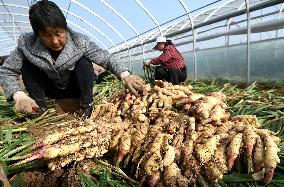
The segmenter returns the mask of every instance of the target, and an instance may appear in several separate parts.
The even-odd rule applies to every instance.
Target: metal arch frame
[[[225,46],[227,46],[225,52],[225,58],[226,62],[230,62],[226,59],[228,59],[228,48],[230,41],[230,36],[229,34],[225,36]],[[226,25],[227,25],[226,28],[227,33],[229,33],[231,26],[231,25],[233,18],[229,18],[231,19],[228,19]],[[230,63],[227,65],[229,70],[227,71],[228,73],[228,77],[231,77],[231,65]],[[240,10],[245,4],[245,2],[243,3],[239,6],[237,10]]]
[[[28,15],[24,14],[14,13],[10,13],[15,16],[19,16],[28,17]],[[0,15],[9,15],[9,13],[0,13]]]
[[[283,10],[284,6],[284,2],[282,5],[281,3],[281,6],[279,10],[278,17],[277,19],[280,19],[281,18],[281,14]],[[278,38],[278,30],[276,30],[276,36],[274,37]]]
[[[72,23],[70,23],[70,20],[67,20],[68,23],[69,21],[69,23],[78,28],[84,32],[85,32],[92,37],[97,41],[106,49],[107,49],[106,45],[89,32],[87,30],[83,29],[76,24],[75,25],[72,21]],[[81,18],[75,14],[71,12],[69,12],[69,14],[84,22],[86,24],[90,26],[95,29],[93,25],[92,27],[91,24],[89,22],[85,21]],[[24,14],[20,14],[12,13],[10,14],[14,15],[28,17],[28,15]],[[9,4],[9,6],[13,6],[21,8],[28,9],[28,7],[26,7],[14,5]],[[106,36],[106,35],[96,29],[97,31],[101,33],[101,34]],[[10,33],[12,31],[8,31],[7,29],[6,33]],[[61,11],[65,11],[67,10],[63,10]],[[113,44],[115,43],[111,40],[113,43]],[[27,28],[29,27],[24,27]],[[19,27],[21,27],[20,25]],[[16,32],[18,32],[17,30]],[[16,39],[15,40],[16,42]]]
[[[93,28],[94,29],[106,38],[110,43],[114,45],[115,43],[107,36],[106,35],[106,34],[96,27],[94,26],[89,22],[77,15],[72,12],[69,11],[64,9],[61,9],[62,11],[68,13],[68,15],[70,15],[81,21],[87,25]]]
[[[175,24],[167,26],[165,29],[164,34],[165,35],[173,28],[177,26],[179,23],[180,22],[176,22]]]
[[[207,12],[209,12],[211,9],[212,11],[217,7],[214,7],[206,10],[204,10],[199,13],[195,15],[194,15],[192,19],[193,19],[193,23],[196,22],[200,22],[200,20],[196,20],[198,17],[206,13]],[[178,29],[181,30],[182,30],[191,22],[189,21],[180,28]],[[201,23],[203,21],[202,19]],[[208,15],[210,14],[206,14]]]
[[[251,62],[250,45],[251,28],[250,21],[250,12],[249,10],[250,4],[249,0],[245,0],[246,6],[247,23],[247,84],[251,83],[250,82],[250,76]]]
[[[116,30],[111,24],[99,15],[84,5],[80,3],[76,0],[70,0],[71,2],[84,9],[96,17],[102,21],[114,31],[124,42],[127,42],[125,38],[123,37],[121,33]]]
[[[143,4],[140,0],[135,0],[136,2],[143,10],[152,20],[156,25],[157,26],[159,30],[161,35],[163,36],[163,33],[161,29],[160,25],[157,21],[156,19],[150,12]]]
[[[194,80],[197,80],[197,63],[196,48],[195,50],[196,46],[196,38],[195,34],[194,23],[192,17],[188,8],[184,2],[183,0],[179,0],[180,3],[184,9],[187,14],[187,15],[189,19],[190,24],[191,22],[192,33],[193,41],[192,45],[193,49],[193,58],[194,74]]]
[[[211,17],[215,15],[216,11],[217,12],[228,4],[233,2],[237,0],[231,0],[227,2],[219,6],[220,7],[213,8],[214,10],[201,22],[205,22],[208,21]],[[196,31],[196,35],[197,35],[200,29],[199,27]]]
[[[234,18],[229,18],[231,19],[228,19],[226,24],[227,24],[226,30],[228,34],[229,32],[230,31],[233,19]],[[228,46],[229,46],[230,41],[230,37],[231,36],[227,35],[225,37],[225,45]],[[244,2],[238,7],[237,11],[241,10],[242,8],[246,6],[246,2]],[[228,57],[228,48],[226,48],[225,55],[225,59],[229,58]],[[231,75],[231,67],[229,63],[229,72],[228,70],[229,74],[229,78]]]
[[[61,9],[62,11],[67,13],[82,21],[86,24],[94,29],[104,36],[107,40],[111,42],[112,45],[115,45],[115,43],[108,37],[99,29],[92,25],[87,21],[86,21],[70,11],[62,9]],[[25,9],[29,9],[28,7],[16,5],[14,4],[5,4],[2,6],[8,5],[6,6],[13,7],[21,8]],[[122,35],[111,26],[114,30],[114,32],[116,32],[126,43],[126,41]],[[13,13],[11,14],[10,12],[10,15],[23,16],[28,17],[28,15],[22,14],[17,14]],[[106,45],[104,43],[103,45],[101,41],[100,40],[99,42],[97,38],[92,35],[89,36],[93,36],[91,37],[96,38],[95,40],[96,40],[101,44],[107,49]],[[70,4],[72,2],[76,4],[78,2],[71,0],[69,0]],[[84,32],[87,31],[88,35],[89,34],[91,33],[84,29]],[[110,26],[109,22],[108,25],[109,26]],[[102,19],[100,16],[99,17]],[[92,13],[94,13],[93,11]]]
[[[72,12],[68,11],[64,9],[60,9],[64,12],[66,12],[71,15],[75,17],[75,18],[81,20],[79,21],[83,21],[83,22],[97,31],[105,37],[113,44],[115,43],[109,38],[101,31],[99,29],[92,25],[91,24],[80,17]],[[26,9],[30,9],[28,7],[22,6],[11,4],[4,4],[10,7],[14,7]],[[28,17],[29,16],[25,14],[21,14],[9,13],[12,15],[16,15]],[[107,45],[103,44],[102,47],[103,45],[107,50],[107,47],[105,47]],[[101,40],[99,43],[102,44]],[[90,32],[86,33],[89,34],[89,33]],[[96,39],[95,39],[95,40],[99,41]],[[92,36],[93,38],[93,35]]]
[[[109,9],[114,13],[129,26],[136,34],[136,37],[137,35],[139,39],[141,44],[142,44],[142,51],[144,55],[143,48],[143,40],[141,38],[139,33],[135,27],[120,13],[104,0],[100,0],[101,4],[102,3]],[[131,56],[130,55],[130,50],[129,52],[129,60],[130,62],[128,63],[131,63],[131,59],[130,61]],[[144,61],[144,57],[143,55],[143,59]]]
[[[156,36],[157,30],[153,30],[153,31],[146,33],[141,37],[148,38],[148,41],[153,39],[154,37],[151,36]],[[115,53],[124,48],[123,47],[122,45],[121,45],[117,45],[119,46],[113,46],[115,47],[111,48],[111,52]],[[194,16],[193,20],[197,18],[196,17],[200,16],[200,15],[205,13],[206,12],[211,11],[209,10],[213,10],[213,8],[209,9],[208,9],[201,12],[195,16]],[[161,29],[164,27],[160,28],[162,27],[159,28]],[[181,20],[180,22],[182,22]],[[189,21],[188,23],[190,23]]]
[[[1,5],[0,6],[4,6],[14,7],[18,8],[29,9],[29,8],[24,6],[12,4],[6,3],[4,3],[4,5],[3,4]]]
[[[15,20],[15,16],[19,15],[23,15],[21,14],[17,14],[11,13],[9,9],[6,7],[13,7],[22,8],[26,8],[23,6],[16,5],[4,3],[3,0],[1,0],[2,4],[3,5],[0,5],[1,6],[4,6],[8,14],[5,13],[0,15],[9,15],[13,18],[12,19],[13,26],[3,26],[2,24],[0,25],[4,28],[7,28],[12,27],[13,29],[14,37],[13,35],[15,45],[17,43],[16,32],[16,26],[17,28],[21,34],[22,32],[20,28],[25,28],[21,26],[21,27],[17,25]],[[10,31],[9,31],[6,29],[5,29],[7,34],[11,36]]]
[[[212,19],[212,21],[208,20],[209,21],[199,20],[198,19],[203,13],[203,16],[206,15],[206,12],[211,11],[215,11],[216,14],[216,9],[220,9],[220,5],[219,7],[215,8],[208,9],[202,12],[198,15],[195,15],[193,19],[195,23],[196,21],[199,28],[200,27],[208,23],[215,21],[215,18]],[[120,53],[118,52],[123,51],[126,49],[122,49],[121,45],[118,45],[111,48],[110,51],[114,53]],[[266,5],[271,6],[270,4],[276,4],[278,3],[273,3],[269,1],[265,2],[261,4],[268,4]],[[243,14],[239,12],[235,13],[233,13],[233,11],[229,11],[228,14],[234,14],[238,15]],[[171,36],[172,36],[177,33],[181,33],[179,31],[177,32],[173,31],[173,33],[167,34]],[[153,40],[151,39],[147,39],[146,42],[147,43],[153,42]],[[149,37],[149,33],[152,33],[157,31],[155,30],[142,35],[148,35]],[[238,8],[238,6],[229,6],[224,8],[230,8],[230,7],[234,8],[234,7]],[[230,2],[226,2],[225,5],[228,4],[231,2],[235,2],[233,1],[228,1]],[[252,8],[255,8],[259,6],[257,4],[257,3],[255,4],[256,6]],[[216,19],[222,19],[222,18],[218,16]],[[188,28],[185,30],[189,30],[192,28]],[[221,9],[224,6],[224,5],[221,5]],[[134,46],[130,46],[133,47],[137,47],[136,45]],[[240,0],[235,0],[236,2]],[[212,12],[208,13],[210,14],[211,13],[212,15]],[[135,39],[136,38],[132,39],[135,40]]]
[[[233,18],[231,18],[227,20],[227,29],[225,30],[229,31],[230,29],[230,28]],[[245,5],[245,2],[244,2],[238,7],[237,11],[242,9]],[[229,43],[229,36],[227,36],[228,38],[225,38],[226,42],[225,40],[226,44],[228,42]]]
[[[32,27],[24,26],[18,26],[18,28],[29,29]],[[9,28],[13,28],[15,27],[10,25],[6,25],[2,27]],[[21,32],[23,31],[18,31]]]
[[[148,38],[146,39],[151,40],[158,34],[156,33],[160,31],[154,30],[150,32],[148,32],[146,33],[141,36],[142,37],[145,39]],[[110,52],[115,53],[124,48],[122,45],[119,45],[112,47]],[[206,10],[197,15],[198,16],[203,13],[208,11],[210,10]],[[134,38],[133,40],[134,40],[133,44],[134,43],[136,42]],[[162,28],[164,27],[160,28],[160,29],[164,29]],[[181,20],[179,23],[182,22]]]
[[[6,10],[12,18],[15,25],[16,26],[15,22],[15,18],[14,17],[11,13],[9,9],[7,7],[6,3],[3,2],[3,0],[1,0],[2,4],[2,6],[4,6]],[[18,27],[19,31],[20,31],[20,30]]]
[[[15,21],[15,23],[19,23],[30,24],[30,22],[22,21]],[[0,21],[0,23],[14,23],[11,21]]]
[[[227,19],[227,20],[233,17],[242,15],[247,12],[242,10],[236,11],[230,10],[232,11],[228,11],[223,15],[221,15],[217,17],[214,17],[211,21],[211,19],[203,23],[204,22],[197,23],[197,28],[212,24],[216,22],[218,22],[223,21]],[[249,11],[254,11],[262,9],[268,7],[274,6],[279,4],[283,2],[280,0],[275,1],[269,0],[262,2],[258,2],[250,6],[251,10]],[[172,36],[182,34],[188,31],[190,31],[191,28],[187,28],[181,31],[173,31],[173,33],[171,33],[167,36]],[[126,50],[124,49],[121,50],[114,53],[121,53]],[[147,43],[145,44],[153,42],[153,40],[149,40],[145,42]],[[139,47],[136,45],[134,46],[132,46],[132,48]],[[236,6],[232,6],[238,8],[240,5]],[[151,31],[154,32],[156,31]],[[240,0],[239,2],[241,2]],[[230,7],[232,7],[231,5]],[[228,8],[227,6],[226,8]],[[147,34],[149,34],[148,32]],[[118,47],[117,45],[116,47]]]
[[[102,21],[114,31],[124,42],[128,49],[129,59],[129,64],[130,62],[130,56],[129,45],[125,38],[123,37],[121,33],[116,30],[111,24],[99,15],[84,5],[80,3],[76,0],[68,0],[71,2],[84,9],[90,13],[95,16]]]
[[[118,16],[122,20],[135,32],[137,36],[139,36],[139,32],[138,31],[125,17],[109,4],[104,0],[100,0],[100,2],[104,4],[104,5]]]
[[[88,31],[84,29],[78,25],[69,20],[67,20],[67,23],[69,23],[79,29],[86,33],[93,38],[98,42],[106,49],[107,49],[107,45],[106,47],[105,44],[102,42],[96,37]]]

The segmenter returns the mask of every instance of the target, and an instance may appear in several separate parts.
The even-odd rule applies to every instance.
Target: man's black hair
[[[29,17],[32,28],[36,35],[39,31],[46,32],[47,28],[50,27],[61,27],[66,29],[67,31],[67,24],[66,19],[64,15],[60,9],[54,2],[46,0],[41,0],[32,5],[29,10]]]

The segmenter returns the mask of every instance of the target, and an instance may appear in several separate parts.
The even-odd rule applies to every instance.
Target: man
[[[143,80],[136,75],[130,75],[127,68],[122,65],[117,59],[106,51],[101,49],[87,37],[82,34],[73,31],[67,27],[66,19],[58,6],[53,2],[46,0],[42,0],[31,6],[29,12],[29,17],[33,32],[23,34],[19,37],[18,44],[15,50],[11,52],[10,56],[0,68],[0,84],[4,91],[8,101],[15,100],[15,105],[16,111],[27,114],[33,114],[46,109],[46,97],[55,99],[72,98],[80,98],[81,102],[81,112],[87,117],[91,115],[93,98],[94,73],[91,61],[101,66],[123,80],[125,84],[134,94],[138,94],[137,91],[141,91],[144,84]],[[18,78],[21,73],[23,81],[29,96],[24,93],[20,88]]]

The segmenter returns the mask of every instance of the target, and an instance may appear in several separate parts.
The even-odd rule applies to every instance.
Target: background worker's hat
[[[158,36],[160,37],[157,37],[156,41],[156,45],[152,48],[154,49],[158,49],[157,48],[158,43],[164,42],[168,42],[167,41],[166,37],[162,36]]]

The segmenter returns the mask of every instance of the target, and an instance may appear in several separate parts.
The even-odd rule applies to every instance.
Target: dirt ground
[[[20,187],[81,187],[81,185],[80,180],[76,174],[76,167],[75,163],[74,163],[69,165],[69,166],[59,170],[55,171],[48,170],[48,169],[45,164],[44,166],[40,168],[33,170],[27,171],[21,175],[23,175],[22,181]],[[85,174],[89,176],[91,176],[90,169],[94,167],[95,166],[95,162],[90,159],[84,159],[79,165],[82,170],[81,171]],[[9,183],[13,183],[19,175],[15,175],[10,178]],[[43,162],[40,164],[44,164]]]

